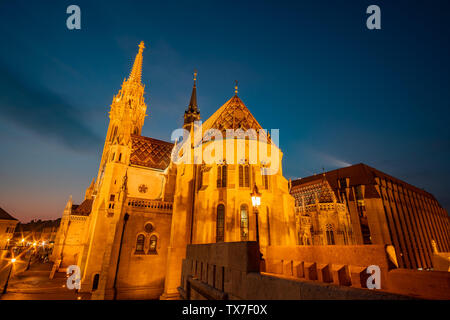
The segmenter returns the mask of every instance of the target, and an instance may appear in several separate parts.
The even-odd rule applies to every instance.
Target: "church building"
[[[87,190],[83,203],[76,207],[70,198],[65,209],[56,240],[52,259],[61,271],[71,265],[79,265],[81,272],[81,292],[92,292],[92,299],[177,299],[181,278],[182,261],[185,257],[187,245],[221,242],[259,241],[262,256],[269,245],[297,245],[294,197],[289,194],[289,183],[282,174],[282,153],[238,96],[237,84],[235,94],[202,124],[197,99],[196,73],[189,105],[185,111],[182,127],[189,135],[172,143],[140,135],[148,109],[143,96],[145,87],[141,80],[144,43],[141,42],[130,74],[112,101],[107,132],[97,176]],[[258,203],[251,202],[254,195],[258,195]],[[200,155],[208,155],[215,160],[211,161]],[[184,161],[174,161],[180,154]],[[232,136],[226,134],[230,132],[239,132]],[[269,167],[277,168],[272,173]]]

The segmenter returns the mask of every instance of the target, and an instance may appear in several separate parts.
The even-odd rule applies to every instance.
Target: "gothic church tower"
[[[128,178],[128,171],[132,149],[132,136],[140,135],[146,114],[146,105],[144,101],[144,86],[141,82],[144,43],[140,42],[138,52],[128,79],[124,79],[121,89],[113,98],[109,115],[110,120],[96,182],[93,194],[94,201],[86,230],[84,236],[84,246],[78,261],[82,273],[81,292],[89,292],[94,289],[93,299],[104,299],[114,295],[115,284],[111,283],[111,273],[117,263],[117,245],[122,234],[122,229],[129,215],[123,209],[126,201],[128,190],[127,182]]]

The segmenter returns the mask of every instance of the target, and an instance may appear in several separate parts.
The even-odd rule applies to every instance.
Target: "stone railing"
[[[150,200],[138,198],[129,198],[128,197],[127,202],[128,207],[135,208],[140,208],[145,210],[146,211],[153,211],[167,213],[172,213],[173,207],[173,202],[164,201],[156,200]]]
[[[353,286],[332,284],[328,279],[317,279],[320,281],[306,281],[302,279],[294,279],[291,272],[286,272],[286,276],[283,277],[282,267],[281,272],[265,273],[260,272],[264,267],[258,244],[254,242],[228,242],[223,243],[187,245],[186,257],[183,261],[182,266],[181,285],[178,290],[182,299],[193,300],[205,299],[218,300],[238,299],[251,300],[270,300],[274,299],[278,300],[291,299],[297,300],[320,299],[404,299],[404,296],[373,290],[358,288]],[[278,265],[277,261],[269,262],[269,269],[275,267],[274,263]],[[280,265],[288,267],[283,261]],[[342,275],[338,268],[338,276]],[[280,257],[273,257],[277,260]],[[288,252],[284,251],[282,255]]]
[[[297,213],[303,213],[314,212],[318,210],[323,211],[336,211],[340,212],[346,210],[345,204],[339,203],[320,203],[316,204],[311,204],[304,207],[303,206],[299,206],[295,208]]]

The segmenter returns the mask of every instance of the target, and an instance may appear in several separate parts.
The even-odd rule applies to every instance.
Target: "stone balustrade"
[[[138,198],[128,198],[127,203],[128,207],[135,208],[141,208],[145,210],[146,211],[155,211],[159,212],[172,213],[173,207],[173,202],[164,201],[156,200],[150,200]]]

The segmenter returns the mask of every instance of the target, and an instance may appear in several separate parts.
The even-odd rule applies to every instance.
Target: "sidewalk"
[[[70,290],[66,288],[66,275],[63,273],[56,273],[54,278],[50,281],[49,277],[52,267],[52,263],[36,263],[31,265],[30,270],[15,275],[10,280],[6,294],[0,295],[0,300],[90,300],[90,294],[86,294],[76,293],[75,290]]]

